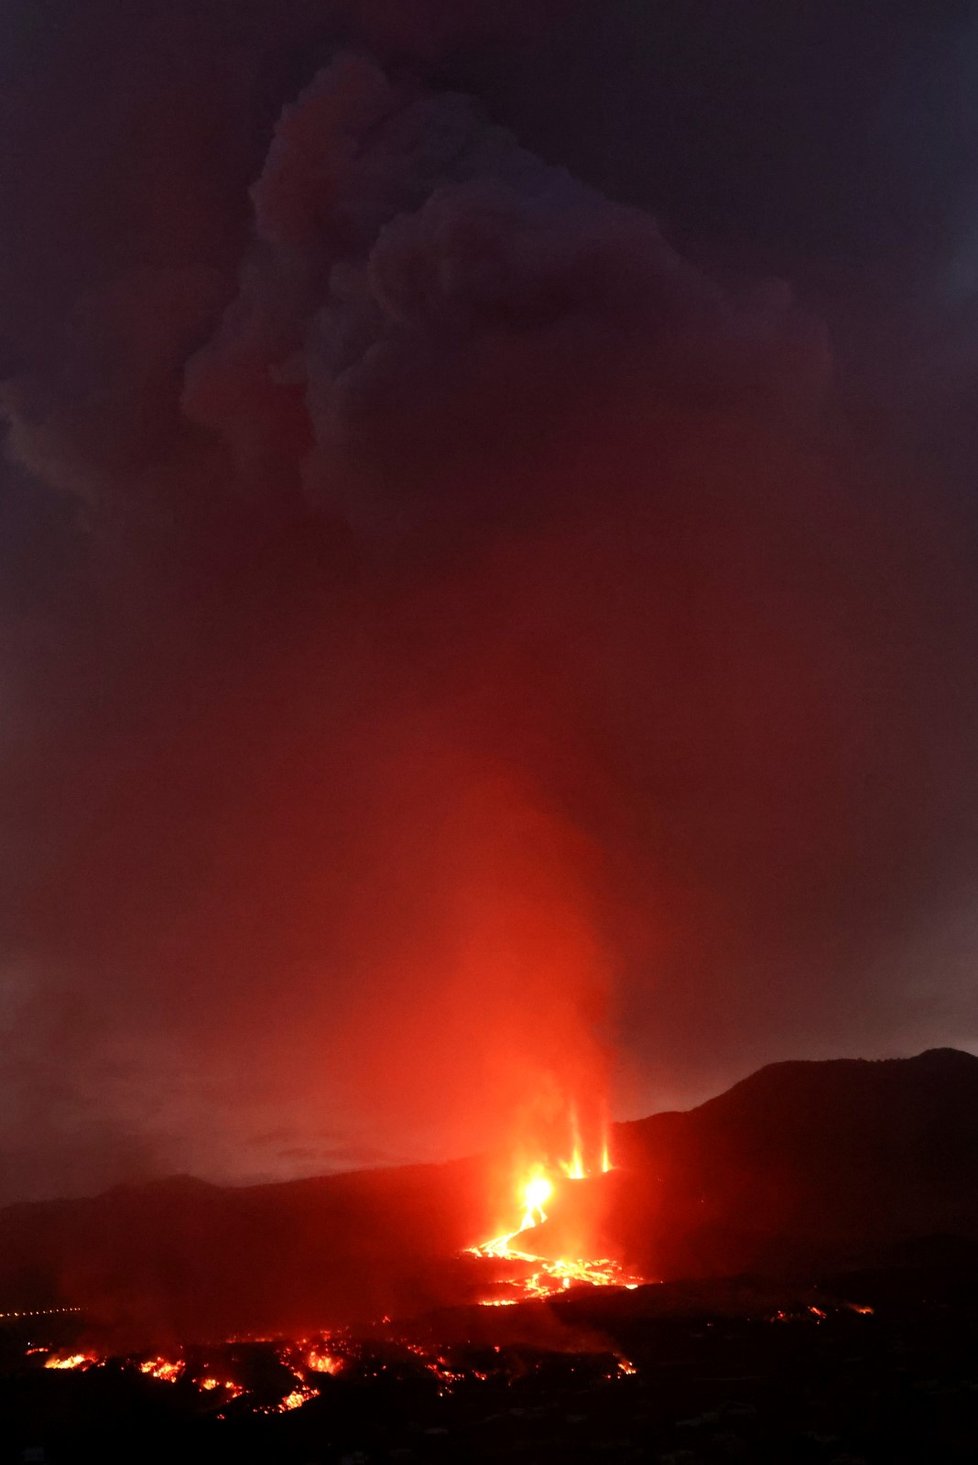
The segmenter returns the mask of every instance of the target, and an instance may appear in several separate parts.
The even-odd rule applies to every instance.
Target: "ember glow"
[[[181,1377],[185,1370],[185,1363],[181,1360],[172,1361],[159,1357],[142,1361],[139,1365],[140,1372],[166,1382],[175,1382]]]
[[[212,1393],[220,1391],[225,1403],[242,1395],[247,1391],[242,1386],[232,1379],[219,1379],[212,1376],[206,1376],[195,1380],[197,1387],[205,1392]]]
[[[305,1365],[309,1370],[336,1376],[342,1370],[343,1364],[342,1359],[327,1352],[321,1346],[310,1350],[305,1357]]]
[[[290,1412],[301,1407],[317,1396],[317,1390],[301,1385],[293,1390],[275,1405],[267,1407],[259,1412],[272,1414]]]
[[[70,1355],[54,1354],[47,1358],[44,1364],[44,1369],[55,1370],[85,1370],[99,1362],[97,1355],[90,1353],[84,1353],[78,1352]]]
[[[361,1338],[343,1329],[298,1338],[248,1340],[249,1353],[243,1353],[240,1338],[212,1344],[198,1356],[192,1346],[184,1357],[169,1359],[161,1355],[102,1355],[89,1350],[51,1352],[44,1366],[51,1369],[83,1371],[103,1365],[153,1381],[150,1386],[181,1383],[183,1406],[193,1409],[192,1396],[197,1391],[197,1411],[219,1421],[233,1417],[227,1406],[235,1404],[235,1414],[280,1415],[294,1412],[342,1385],[323,1375],[340,1375],[355,1388],[365,1380],[429,1377],[438,1396],[449,1397],[461,1388],[490,1382],[509,1384],[526,1379],[528,1372],[550,1367],[544,1353],[534,1360],[519,1344],[481,1344],[439,1342],[424,1324],[419,1334],[386,1318]],[[511,1306],[528,1299],[548,1297],[570,1285],[636,1286],[614,1262],[548,1262],[514,1250],[510,1257],[537,1267],[519,1280],[520,1296],[486,1301],[485,1306]],[[799,1327],[820,1327],[846,1312],[871,1317],[872,1306],[825,1298],[821,1306],[804,1302],[767,1314],[768,1321]],[[643,1367],[608,1338],[608,1351],[592,1352],[583,1336],[584,1351],[575,1355],[577,1364],[600,1365],[600,1377],[607,1380],[633,1378]],[[34,1344],[25,1349],[24,1358],[32,1359],[39,1350]],[[273,1392],[269,1391],[268,1378],[274,1378]]]
[[[113,1358],[119,1366],[161,1383],[172,1384],[184,1382],[196,1390],[211,1409],[223,1410],[230,1403],[243,1398],[253,1412],[267,1414],[291,1412],[319,1395],[313,1375],[337,1375],[346,1365],[346,1358],[329,1349],[329,1335],[321,1334],[317,1338],[282,1342],[275,1348],[275,1358],[291,1373],[291,1383],[286,1385],[280,1399],[270,1402],[255,1394],[254,1383],[247,1373],[241,1374],[241,1362],[237,1352],[242,1339],[229,1339],[214,1347],[220,1349],[222,1357],[212,1356],[195,1360],[184,1357],[168,1358],[160,1354]],[[49,1353],[43,1364],[44,1369],[84,1371],[107,1363],[110,1359],[92,1350],[70,1352],[64,1350]],[[261,1343],[271,1349],[276,1340],[247,1338],[249,1349]],[[49,1351],[32,1345],[25,1350],[25,1358]]]
[[[464,1379],[465,1374],[452,1367],[448,1359],[440,1351],[432,1355],[426,1348],[414,1343],[405,1344],[407,1351],[419,1359],[425,1368],[438,1382],[440,1395],[445,1396],[452,1391],[453,1386]]]

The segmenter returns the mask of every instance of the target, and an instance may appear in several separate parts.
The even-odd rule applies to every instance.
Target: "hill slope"
[[[751,1268],[770,1269],[837,1256],[858,1257],[913,1238],[935,1235],[978,1236],[978,1057],[945,1048],[898,1061],[842,1060],[782,1063],[763,1068],[722,1095],[687,1113],[658,1115],[619,1128],[618,1152],[624,1166],[620,1243],[662,1275],[729,1273]]]
[[[617,1171],[602,1180],[603,1245],[650,1277],[730,1275],[747,1270],[775,1273],[873,1259],[895,1245],[938,1234],[978,1240],[978,1058],[952,1050],[935,1050],[907,1060],[782,1063],[765,1068],[699,1108],[617,1126]],[[454,1253],[482,1236],[491,1207],[483,1167],[472,1160],[233,1189],[182,1178],[110,1191],[95,1198],[12,1206],[0,1211],[0,1311],[62,1302],[83,1307],[89,1317],[112,1327],[120,1339],[220,1336],[243,1330],[288,1329],[403,1314],[474,1299],[472,1271]]]

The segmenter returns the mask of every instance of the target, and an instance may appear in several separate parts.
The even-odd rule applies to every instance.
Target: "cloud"
[[[507,447],[519,433],[551,430],[576,399],[614,396],[627,376],[639,379],[651,402],[662,398],[774,414],[817,409],[828,377],[828,349],[817,322],[796,307],[787,286],[777,281],[733,294],[720,288],[668,247],[650,216],[618,205],[525,151],[469,98],[393,88],[374,64],[350,55],[320,73],[282,117],[254,193],[257,236],[220,334],[190,362],[185,405],[191,417],[220,431],[238,463],[268,464],[284,455],[298,459],[310,499],[358,522],[386,508],[343,499],[356,466],[406,435],[431,487],[456,439],[464,450],[497,439],[502,420]],[[387,504],[388,518],[404,506]]]
[[[203,268],[166,269],[142,267],[78,298],[65,324],[52,360],[43,371],[7,381],[3,401],[10,428],[8,448],[18,461],[41,480],[99,502],[125,488],[155,460],[178,452],[182,425],[177,410],[180,383],[187,356],[208,332],[225,298],[225,285],[217,272]]]
[[[282,1166],[457,1153],[550,1125],[577,1086],[599,1107],[608,1071],[631,1109],[693,1095],[770,1057],[903,1043],[886,967],[935,917],[934,882],[965,888],[971,854],[974,605],[949,497],[924,483],[888,428],[852,420],[851,362],[785,280],[806,265],[788,250],[772,278],[717,260],[690,231],[597,188],[589,123],[560,128],[583,168],[559,167],[495,119],[567,116],[533,34],[502,56],[486,42],[516,24],[506,5],[309,7],[296,3],[269,17],[263,5],[163,16],[136,7],[111,35],[102,97],[90,98],[95,38],[78,26],[43,37],[44,76],[11,102],[12,135],[30,160],[36,208],[8,186],[10,217],[24,224],[0,265],[7,311],[4,664],[9,709],[0,772],[3,947],[11,977],[7,1021],[10,1193],[87,1184],[156,1164],[226,1176],[264,1134]],[[576,5],[559,37],[600,94],[589,50],[596,12]],[[961,961],[941,1019],[926,1041],[954,1040]],[[662,170],[660,127],[628,145]],[[467,71],[500,109],[454,83]],[[46,1112],[30,1167],[24,1145]]]

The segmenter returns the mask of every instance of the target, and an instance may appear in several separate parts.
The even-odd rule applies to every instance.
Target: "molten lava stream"
[[[548,1257],[513,1245],[515,1240],[545,1225],[549,1217],[545,1209],[555,1197],[555,1186],[543,1167],[537,1165],[519,1188],[524,1213],[517,1228],[468,1249],[468,1254],[481,1258],[518,1264],[515,1275],[497,1278],[496,1286],[518,1294],[481,1299],[482,1306],[507,1306],[520,1300],[545,1299],[581,1285],[617,1287],[634,1290],[643,1280],[627,1274],[619,1262],[609,1258]],[[578,1184],[591,1178],[582,1158],[579,1145],[575,1140],[571,1161],[559,1167],[567,1179]],[[606,1145],[602,1152],[601,1171],[605,1174],[611,1167]]]

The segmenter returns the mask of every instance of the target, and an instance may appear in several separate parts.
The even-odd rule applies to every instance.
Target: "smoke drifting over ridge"
[[[951,960],[936,987],[929,957],[962,928],[955,906],[973,863],[971,593],[946,510],[915,490],[917,467],[841,421],[826,329],[781,280],[720,280],[666,240],[655,222],[525,148],[448,75],[486,68],[487,42],[516,32],[502,7],[337,7],[331,21],[293,5],[275,47],[263,5],[235,16],[137,13],[110,42],[106,97],[69,146],[73,166],[46,180],[50,128],[78,102],[89,37],[71,34],[56,51],[66,87],[24,79],[11,118],[38,170],[11,183],[19,219],[36,193],[36,246],[12,244],[2,273],[9,309],[6,658],[9,707],[3,763],[7,1195],[76,1188],[162,1166],[243,1175],[463,1150],[496,1140],[528,1102],[555,1109],[584,1076],[598,1103],[611,1044],[624,1110],[683,1100],[768,1058],[973,1040],[973,997]],[[550,44],[541,7],[521,53]]]

